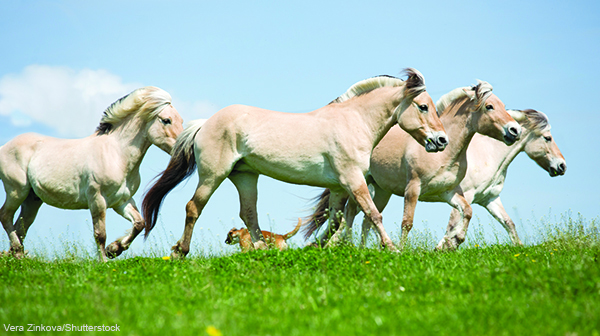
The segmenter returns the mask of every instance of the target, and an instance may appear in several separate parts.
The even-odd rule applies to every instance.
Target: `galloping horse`
[[[443,96],[437,105],[441,120],[451,141],[443,153],[427,154],[399,128],[393,127],[385,136],[373,151],[371,158],[370,181],[375,190],[373,200],[379,211],[383,210],[393,193],[404,197],[404,213],[402,224],[401,248],[405,244],[408,234],[412,228],[415,208],[418,200],[432,202],[446,202],[456,209],[462,219],[462,226],[467,227],[471,217],[472,209],[465,199],[459,184],[466,174],[467,166],[466,150],[476,132],[495,138],[511,145],[520,137],[521,127],[506,111],[503,103],[492,92],[492,87],[489,83],[480,81],[475,87],[458,88]],[[323,210],[318,208],[307,227],[307,237],[325,221],[318,216]],[[357,212],[356,205],[350,200],[347,206],[346,221],[350,228]],[[340,240],[343,231],[339,230],[331,238],[332,245]],[[329,196],[326,190],[322,195],[321,206]],[[458,234],[455,238],[459,244],[465,238]],[[325,235],[321,241],[323,245],[329,236]]]
[[[163,90],[155,87],[144,87],[136,90],[117,101],[107,108],[95,133],[83,139],[66,140],[30,133],[18,136],[0,148],[0,178],[3,182],[6,193],[6,200],[0,211],[0,220],[10,240],[10,253],[18,257],[24,256],[23,242],[28,229],[33,222],[41,205],[45,203],[63,209],[90,209],[93,222],[94,233],[100,260],[105,262],[107,257],[115,257],[125,251],[144,226],[143,220],[132,198],[140,184],[139,168],[142,160],[149,147],[153,144],[170,154],[177,137],[183,130],[182,119],[171,103],[171,96]],[[129,233],[118,239],[105,249],[106,232],[105,227],[105,211],[112,207],[118,214],[132,222],[133,228]],[[13,226],[14,214],[20,206],[21,212]]]
[[[220,110],[201,127],[192,125],[185,130],[177,140],[169,165],[145,196],[142,206],[147,236],[155,225],[161,204],[168,192],[197,169],[199,180],[195,193],[186,206],[185,228],[182,237],[173,248],[172,257],[187,256],[195,223],[212,194],[225,178],[229,178],[238,190],[240,201],[240,216],[249,230],[256,247],[265,248],[264,239],[258,224],[256,207],[258,175],[263,174],[285,182],[331,188],[337,202],[332,212],[339,210],[350,195],[369,216],[379,231],[383,243],[391,249],[395,249],[383,227],[381,216],[371,200],[364,176],[368,169],[370,156],[374,147],[393,125],[398,123],[428,151],[442,150],[447,142],[443,127],[436,113],[434,104],[426,91],[423,76],[415,69],[406,69],[407,81],[387,76],[374,77],[355,84],[343,95],[328,105],[312,112],[301,114],[276,112],[248,106],[234,105]]]
[[[510,115],[521,124],[523,131],[521,138],[516,143],[509,147],[488,137],[475,135],[467,151],[468,170],[465,177],[460,184],[467,202],[478,204],[486,208],[491,215],[503,225],[514,245],[523,245],[517,234],[514,223],[505,211],[500,198],[509,165],[519,153],[524,152],[552,177],[564,175],[566,171],[566,162],[551,134],[549,120],[544,113],[530,109],[526,110],[509,110]],[[465,231],[452,233],[460,220],[460,214],[454,209],[451,214],[445,238],[439,242],[437,249],[442,249],[446,246],[445,241],[453,239],[453,234],[467,235]]]

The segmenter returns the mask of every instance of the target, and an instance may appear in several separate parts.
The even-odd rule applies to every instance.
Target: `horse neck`
[[[364,124],[368,127],[374,148],[397,121],[399,116],[396,111],[403,108],[398,106],[403,103],[404,99],[402,87],[383,87],[365,95],[357,98],[363,100],[359,103],[363,110],[360,114]]]
[[[468,146],[476,132],[470,122],[472,114],[469,112],[465,112],[459,113],[460,104],[453,104],[447,108],[447,110],[439,117],[450,140],[445,150],[439,154],[445,156],[450,161],[455,162],[462,158],[466,158],[466,153]]]
[[[486,160],[489,166],[496,168],[491,178],[495,180],[500,176],[505,176],[509,166],[518,154],[523,152],[528,141],[531,140],[531,131],[530,131],[523,127],[522,130],[521,138],[511,146],[508,146],[502,142],[492,138],[483,135],[478,138],[477,145],[478,150],[481,150],[490,153]]]
[[[130,172],[137,169],[148,149],[152,144],[147,137],[145,128],[147,124],[139,118],[132,116],[116,126],[112,132],[108,134],[108,137],[114,140],[118,145],[121,150],[123,157],[127,163],[126,171]]]

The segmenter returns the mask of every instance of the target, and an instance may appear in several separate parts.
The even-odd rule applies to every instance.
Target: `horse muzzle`
[[[448,138],[445,132],[433,132],[428,134],[425,141],[425,148],[427,152],[439,152],[444,150],[448,144]]]
[[[551,177],[561,176],[565,174],[566,170],[566,164],[565,162],[561,162],[555,165],[551,165],[549,169],[549,173]]]
[[[514,122],[509,122],[503,129],[504,133],[503,138],[505,143],[510,146],[520,139],[521,134],[522,130],[520,125],[518,123]]]

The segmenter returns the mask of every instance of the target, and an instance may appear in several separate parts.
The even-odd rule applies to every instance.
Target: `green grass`
[[[38,325],[119,325],[122,334],[134,335],[326,335],[600,335],[600,234],[597,222],[570,218],[547,229],[539,245],[523,247],[497,245],[464,247],[453,253],[436,253],[415,245],[400,255],[378,250],[344,247],[326,250],[294,249],[283,252],[263,251],[219,257],[196,257],[181,261],[139,257],[117,260],[105,264],[79,257],[69,257],[57,260],[0,258],[0,308],[1,334],[8,324],[26,326],[31,323]]]

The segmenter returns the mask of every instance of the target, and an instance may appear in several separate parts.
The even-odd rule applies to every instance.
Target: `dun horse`
[[[509,147],[491,138],[479,135],[475,135],[467,151],[468,166],[466,175],[460,184],[465,198],[470,204],[475,203],[485,207],[493,217],[501,223],[508,233],[513,245],[523,245],[517,234],[514,223],[506,212],[500,198],[509,165],[519,153],[524,152],[552,177],[564,175],[566,171],[566,162],[551,134],[549,120],[544,113],[530,109],[528,110],[509,110],[510,115],[521,124],[523,131],[521,138],[513,145]],[[467,232],[455,232],[454,228],[459,224],[460,214],[453,209],[450,219],[446,235],[436,248],[441,249],[446,245],[446,241],[454,239],[453,235],[459,234],[464,236]]]
[[[405,244],[408,234],[412,228],[415,208],[418,200],[432,202],[446,202],[456,209],[461,219],[460,224],[466,228],[470,221],[472,210],[465,198],[459,184],[466,174],[467,166],[466,149],[476,132],[495,138],[511,145],[520,137],[521,127],[506,111],[503,103],[492,92],[492,87],[486,82],[480,82],[476,86],[468,88],[458,88],[443,96],[437,104],[437,108],[441,113],[440,118],[451,141],[443,153],[427,154],[400,129],[395,127],[391,129],[373,151],[371,159],[370,174],[375,193],[373,199],[378,211],[382,211],[393,194],[404,196],[404,213],[402,224],[401,248]],[[318,216],[323,213],[322,207],[329,196],[326,190],[322,195],[320,205],[307,228],[307,237],[325,221]],[[357,211],[355,204],[350,200],[347,207],[346,221],[350,228]],[[332,245],[341,239],[342,230],[335,233],[331,239]],[[457,234],[450,243],[458,245],[465,238]],[[327,231],[320,243],[324,244],[332,230]]]
[[[63,209],[91,209],[94,233],[100,260],[105,262],[107,256],[114,257],[125,251],[144,226],[143,220],[132,198],[140,184],[139,168],[146,151],[153,144],[170,154],[179,133],[183,130],[182,119],[171,103],[171,96],[163,90],[155,87],[144,87],[136,90],[112,104],[104,113],[99,126],[94,134],[82,139],[59,139],[31,133],[18,136],[0,148],[0,176],[6,192],[6,200],[0,211],[0,220],[10,240],[10,253],[21,258],[24,253],[23,243],[28,229],[33,222],[41,205],[45,203]],[[108,208],[112,208],[121,216],[132,222],[133,229],[106,248],[105,213]],[[22,211],[13,225],[14,214],[20,206]]]
[[[169,165],[145,196],[142,207],[148,235],[155,225],[161,204],[168,192],[197,169],[199,180],[195,194],[187,204],[185,226],[182,237],[173,248],[172,257],[182,257],[188,254],[194,226],[209,198],[225,178],[229,178],[238,190],[240,201],[240,217],[245,223],[256,246],[264,249],[264,239],[258,224],[256,207],[258,175],[263,174],[285,182],[331,188],[334,201],[332,211],[337,212],[349,196],[353,198],[374,223],[384,244],[391,249],[395,248],[384,229],[381,216],[372,202],[364,177],[367,171],[372,150],[392,126],[397,123],[415,139],[417,143],[432,152],[444,149],[447,142],[443,127],[436,113],[434,104],[426,91],[423,76],[415,69],[407,69],[407,81],[385,76],[376,77],[359,82],[332,103],[315,111],[303,114],[284,113],[247,106],[235,105],[220,110],[201,127],[193,126],[186,129],[177,140]]]

